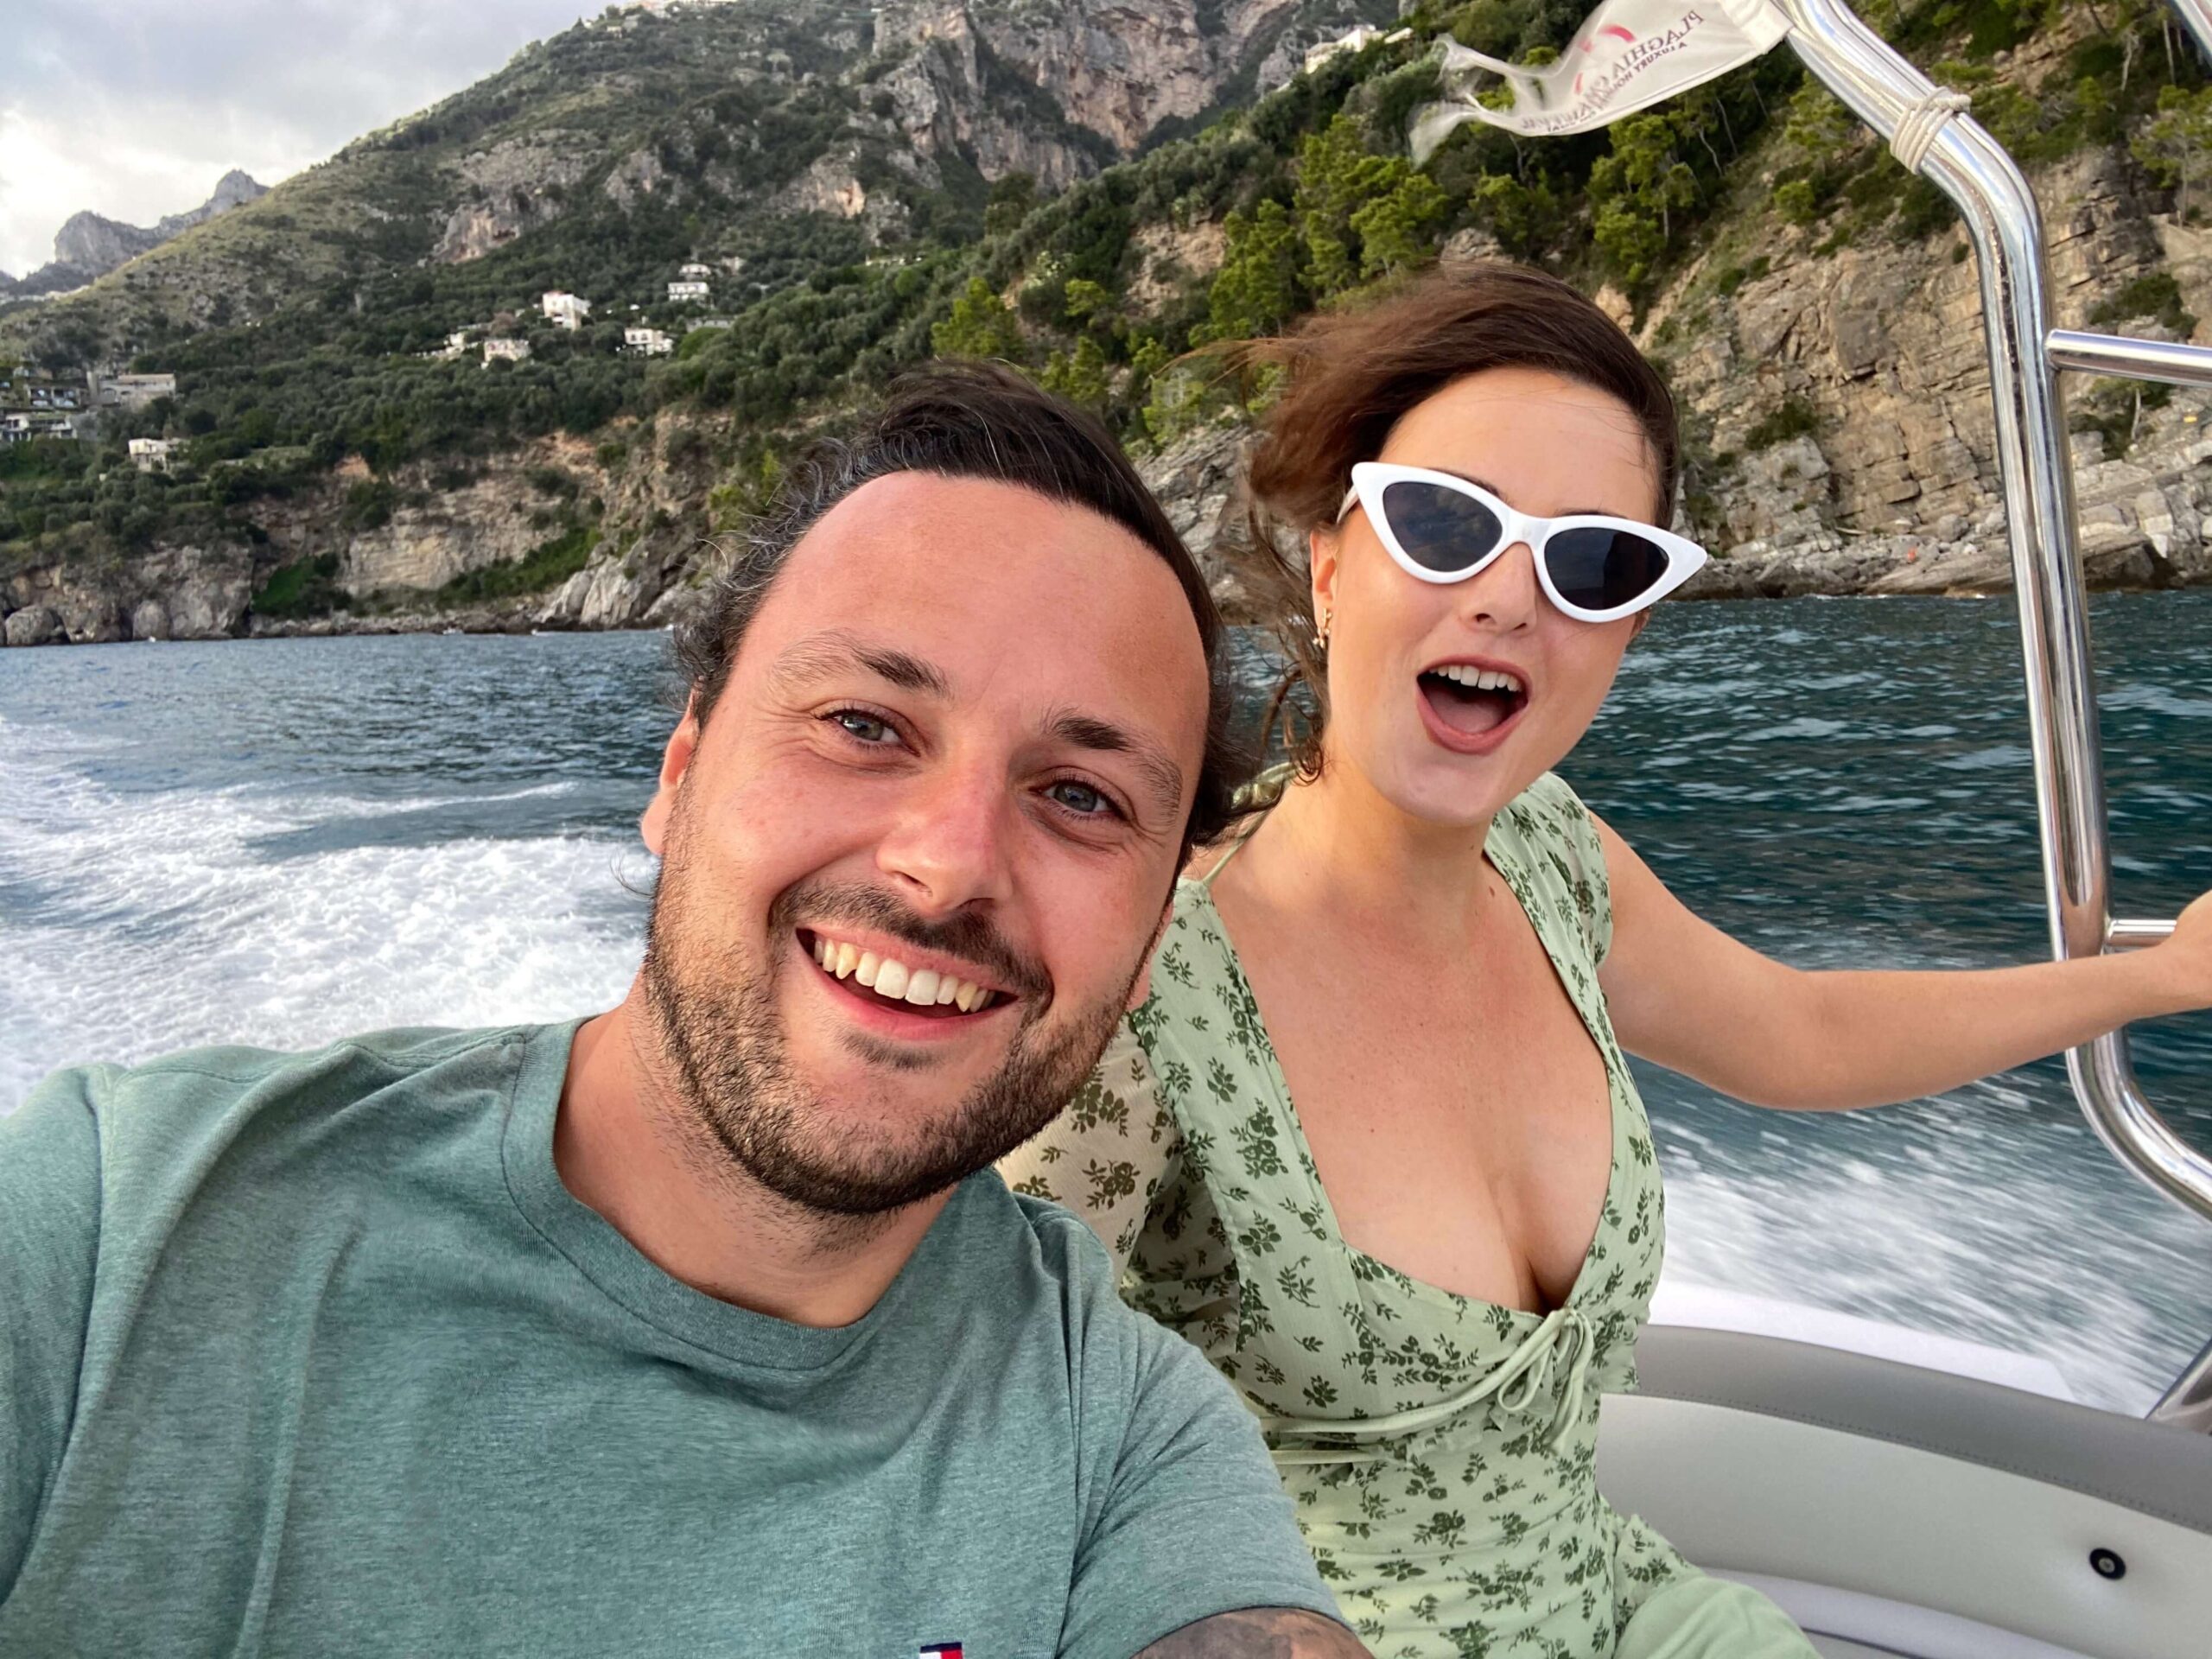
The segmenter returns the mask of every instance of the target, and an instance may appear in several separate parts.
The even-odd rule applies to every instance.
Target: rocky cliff
[[[1696,596],[1744,596],[1821,593],[1987,593],[2011,586],[1977,276],[1961,229],[1911,245],[1810,251],[1810,232],[1777,238],[1771,270],[1739,286],[1727,303],[1708,302],[1713,261],[1694,267],[1645,319],[1640,339],[1663,357],[1706,452],[1693,524],[1720,554],[1692,590]],[[2066,379],[2085,572],[2094,586],[2147,588],[2212,581],[2204,525],[2212,504],[2205,394]],[[2171,340],[2190,321],[2198,343],[2212,344],[2212,238],[2183,224],[2114,150],[2092,149],[2038,172],[2056,323]]]
[[[84,210],[71,216],[55,234],[54,260],[21,279],[10,279],[0,273],[0,298],[50,294],[82,287],[197,225],[268,193],[266,188],[240,169],[226,172],[206,202],[185,213],[166,215],[152,227],[134,226]]]

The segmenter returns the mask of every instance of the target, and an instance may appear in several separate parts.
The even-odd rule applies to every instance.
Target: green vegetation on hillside
[[[361,141],[312,176],[195,232],[200,248],[294,249],[230,322],[199,327],[122,283],[73,310],[16,314],[0,335],[62,365],[98,350],[103,329],[134,340],[137,367],[176,372],[180,395],[105,426],[99,443],[0,448],[0,569],[57,556],[116,557],[186,537],[251,538],[256,500],[302,489],[351,454],[372,469],[342,509],[361,528],[390,507],[390,474],[410,461],[454,467],[524,439],[717,411],[718,519],[759,505],[796,445],[902,368],[935,354],[1003,357],[1100,412],[1132,446],[1161,445],[1268,388],[1222,377],[1192,349],[1274,331],[1421,267],[1462,231],[1638,304],[1707,247],[1757,247],[1769,214],[1835,247],[1878,236],[1915,241],[1951,223],[1948,204],[1897,164],[1782,52],[1598,133],[1533,143],[1471,124],[1417,169],[1403,153],[1408,118],[1438,90],[1431,48],[1446,35],[1491,54],[1542,61],[1572,36],[1587,0],[1433,0],[1402,21],[1410,38],[1339,55],[1279,91],[1046,197],[1026,175],[987,182],[958,156],[939,156],[926,182],[889,127],[880,62],[831,41],[843,12],[817,6],[796,21],[738,6],[575,29],[527,50],[499,75],[405,124]],[[2212,180],[2212,94],[2193,59],[2170,52],[2151,0],[2103,0],[2088,28],[2055,0],[1897,0],[1871,14],[1888,36],[1974,97],[1976,116],[2031,163],[2091,143],[2114,147],[2191,212]],[[511,241],[464,264],[423,263],[444,229],[453,168],[505,145],[538,145],[566,178],[504,202],[521,226]],[[446,603],[537,590],[581,567],[600,531],[578,515],[526,561],[464,579]],[[833,151],[889,210],[870,224],[763,199]],[[256,607],[298,615],[333,604],[334,570],[294,565],[270,578]],[[715,306],[734,326],[683,333],[691,312],[664,299],[677,264],[715,263]],[[515,365],[426,357],[460,328],[525,337],[532,354]],[[2049,36],[2075,42],[2034,98],[1993,60]],[[186,441],[173,474],[137,474],[123,456],[134,435]],[[570,334],[537,316],[538,293],[556,287],[593,299],[591,319]],[[624,355],[622,328],[645,323],[681,337],[672,359]],[[1770,267],[1742,252],[1713,262],[1712,292],[1724,297]],[[985,66],[1010,104],[1039,97],[1006,67]],[[775,54],[776,73],[732,76],[733,55]],[[461,207],[502,207],[499,188],[483,184]],[[339,213],[330,180],[367,192]],[[1764,442],[1807,429],[1778,416]],[[2179,311],[2163,294],[2133,315]],[[151,257],[186,257],[188,237]]]

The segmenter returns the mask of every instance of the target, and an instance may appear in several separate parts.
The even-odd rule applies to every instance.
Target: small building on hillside
[[[709,281],[715,274],[712,267],[702,263],[692,262],[679,266],[678,276],[681,280],[705,282]]]
[[[161,438],[132,438],[128,441],[128,452],[134,467],[141,473],[168,473],[170,469],[172,459],[182,447],[181,440]]]
[[[670,282],[667,285],[667,298],[671,302],[704,302],[709,297],[710,290],[709,283],[703,280],[681,279]]]
[[[531,354],[528,340],[516,338],[487,338],[482,343],[483,361],[486,367],[494,361],[503,360],[515,362],[526,359]]]
[[[547,291],[542,296],[542,314],[556,327],[573,331],[579,329],[591,309],[591,302],[573,294],[562,291]]]
[[[687,320],[685,326],[686,334],[703,328],[711,329],[725,329],[733,326],[733,319],[727,316],[713,315]]]
[[[652,327],[628,327],[624,331],[625,350],[648,356],[670,354],[674,350],[675,341],[668,333]]]
[[[90,388],[74,381],[66,380],[43,371],[19,367],[12,372],[4,387],[0,387],[0,401],[8,406],[48,410],[73,411],[86,407]]]
[[[44,410],[12,410],[0,416],[0,443],[19,443],[38,439],[74,441],[83,435],[78,416]]]
[[[105,377],[98,385],[99,401],[105,404],[117,405],[126,410],[139,410],[162,397],[174,397],[178,388],[175,373],[121,373]]]
[[[1337,39],[1318,43],[1307,48],[1303,61],[1304,71],[1310,74],[1339,54],[1357,53],[1377,41],[1394,44],[1410,38],[1411,31],[1404,28],[1388,32],[1370,24],[1358,24]]]

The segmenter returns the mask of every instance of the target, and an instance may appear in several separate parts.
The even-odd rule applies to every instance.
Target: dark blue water
[[[0,1112],[52,1066],[229,1039],[296,1047],[374,1026],[555,1017],[611,1002],[634,967],[651,868],[633,833],[669,724],[663,636],[419,637],[0,652]],[[1814,601],[1669,607],[1634,649],[1607,710],[1563,771],[1693,908],[1758,947],[1802,966],[1980,966],[2033,958],[2045,950],[2015,626],[2005,602]],[[2121,1172],[2086,1129],[2056,1065],[2040,1065],[1924,1103],[1847,1116],[1758,1112],[1650,1067],[1640,1069],[1669,1175],[1671,1289],[1713,1286],[1834,1310],[2048,1360],[2081,1398],[2140,1411],[2212,1331],[2212,1228],[2183,1215]],[[2095,611],[2122,911],[2168,915],[2212,878],[2212,593],[2107,598]],[[2152,1092],[2199,1144],[2212,1147],[2212,1020],[2145,1028],[2137,1054]]]

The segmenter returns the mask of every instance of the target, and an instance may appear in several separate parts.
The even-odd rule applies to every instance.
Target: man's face
[[[1089,1072],[1120,1014],[1141,995],[1142,968],[1163,916],[1203,752],[1208,687],[1198,629],[1175,575],[1154,550],[1108,519],[1005,484],[903,473],[866,484],[823,517],[794,550],[753,620],[703,731],[688,716],[671,740],[644,833],[663,861],[644,978],[664,1049],[689,1106],[747,1173],[787,1198],[822,1211],[868,1215],[915,1202],[994,1160],[1046,1123]]]

